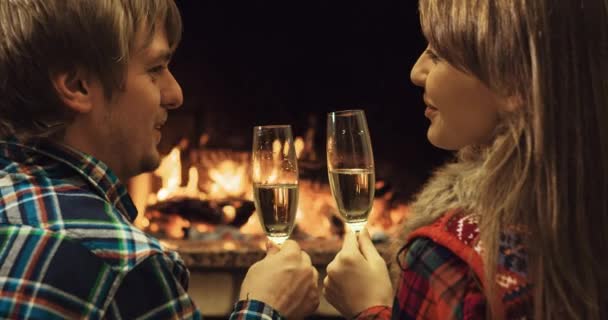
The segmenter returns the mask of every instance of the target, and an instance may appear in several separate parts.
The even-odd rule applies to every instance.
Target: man
[[[181,18],[173,0],[0,0],[0,165],[0,318],[50,319],[93,318],[125,319],[142,318],[166,319],[202,317],[187,293],[188,272],[177,254],[163,251],[157,240],[136,229],[131,223],[137,213],[122,181],[158,166],[160,157],[157,148],[169,110],[180,107],[183,98],[181,88],[167,67],[180,39]],[[308,257],[295,242],[288,242],[281,248],[271,247],[266,257],[251,267],[246,276],[232,317],[275,319],[283,317],[302,317],[314,311],[318,305],[317,274]]]

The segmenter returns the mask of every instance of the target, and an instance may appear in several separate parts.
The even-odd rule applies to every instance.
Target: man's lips
[[[154,127],[155,129],[160,130],[161,130],[164,125],[165,125],[166,121],[166,120],[161,121],[163,122],[157,123]]]

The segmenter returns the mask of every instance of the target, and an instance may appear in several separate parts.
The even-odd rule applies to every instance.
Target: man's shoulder
[[[18,225],[30,225],[34,227],[49,228],[54,231],[64,227],[66,223],[77,220],[86,221],[113,221],[115,213],[112,205],[108,201],[97,194],[83,181],[77,176],[69,176],[59,177],[34,169],[27,171],[23,170],[12,172],[0,170],[0,195],[2,199],[0,203],[0,223],[6,223]]]
[[[13,318],[80,318],[84,317],[99,318],[104,312],[107,297],[111,295],[112,287],[121,281],[120,271],[113,268],[102,259],[76,241],[72,241],[63,234],[25,225],[13,225],[1,224],[0,229],[0,263],[2,295],[6,297],[5,304],[6,308],[0,308],[0,317]]]
[[[127,277],[152,258],[179,264],[180,261],[174,261],[158,252],[149,252],[139,264],[134,266],[116,263],[119,259],[106,255],[114,254],[120,256],[132,254],[137,250],[128,250],[129,244],[125,243],[124,253],[111,249],[91,249],[87,240],[71,237],[66,234],[24,225],[12,225],[0,224],[0,280],[1,294],[6,297],[0,310],[0,318],[35,318],[39,319],[58,318],[102,318],[117,291]],[[170,265],[172,271],[175,265]]]
[[[137,228],[110,202],[74,178],[59,179],[49,176],[18,173],[4,174],[0,171],[0,224],[33,228],[56,234],[79,244],[111,265],[116,267],[130,269],[149,255],[163,252],[159,242]]]

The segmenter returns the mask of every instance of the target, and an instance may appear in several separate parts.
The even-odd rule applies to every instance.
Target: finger
[[[351,252],[359,252],[359,251],[356,234],[350,229],[346,229],[345,231],[342,249],[342,251]]]
[[[313,267],[313,282],[315,291],[317,291],[319,286],[319,274],[317,269]]]
[[[371,239],[367,228],[365,228],[359,233],[358,237],[359,247],[361,252],[366,260],[375,259],[381,258]]]
[[[304,265],[312,265],[310,256],[304,251],[301,251],[302,263],[303,261]]]
[[[326,276],[323,281],[323,285],[324,291],[328,289],[330,284],[329,276]]]
[[[318,295],[317,295],[316,299],[315,296],[308,296],[307,299],[307,305],[303,313],[305,316],[300,319],[307,319],[304,317],[307,316],[308,316],[314,312],[318,309],[319,302]]]
[[[312,292],[308,299],[311,303],[311,305],[312,309],[310,313],[311,313],[317,310],[320,304],[320,293],[318,289]]]
[[[281,250],[279,246],[278,246],[273,242],[269,240],[267,240],[266,245],[266,250],[267,256],[270,255],[276,254],[277,253]]]
[[[287,253],[300,252],[301,250],[300,246],[298,245],[296,241],[290,240],[286,240],[282,245],[280,249],[283,252]]]
[[[323,291],[323,295],[327,301],[328,302],[332,305],[334,305],[335,301],[335,295],[334,295],[331,287],[324,287]]]
[[[326,274],[328,275],[334,273],[336,266],[336,258],[330,262],[326,267]]]
[[[339,305],[340,307],[340,305],[338,297],[333,291],[330,286],[329,288],[324,288],[323,295],[326,301],[335,308],[339,311],[340,311]]]

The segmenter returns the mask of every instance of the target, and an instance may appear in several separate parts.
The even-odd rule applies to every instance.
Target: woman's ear
[[[59,72],[50,76],[58,97],[63,103],[67,107],[78,113],[87,113],[92,109],[93,105],[91,91],[93,88],[93,84],[91,79],[84,70],[79,68],[68,72]]]

